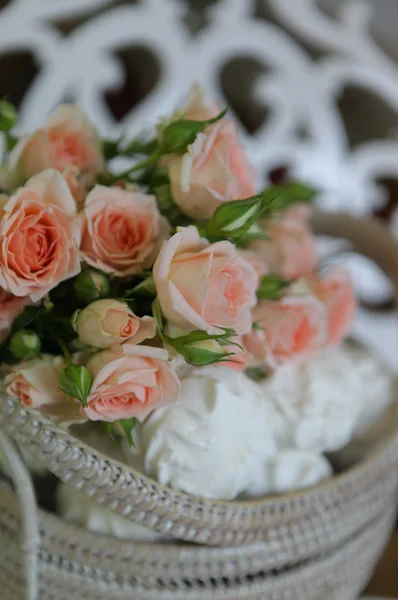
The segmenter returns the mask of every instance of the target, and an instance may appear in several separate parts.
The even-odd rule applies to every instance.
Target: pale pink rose
[[[343,268],[339,267],[335,267],[323,277],[313,279],[311,285],[313,292],[325,305],[327,313],[328,323],[328,344],[333,345],[339,344],[347,334],[354,317],[357,305],[356,297],[352,279],[347,271]]]
[[[194,142],[183,155],[171,155],[167,161],[173,199],[183,212],[195,219],[210,219],[218,207],[229,201],[251,197],[255,192],[255,173],[246,156],[243,148],[238,138],[236,127],[232,121],[225,118],[198,134]]]
[[[180,389],[179,380],[172,366],[168,361],[168,353],[164,349],[126,343],[111,350],[104,350],[90,359],[87,366],[93,377],[93,381],[88,399],[88,407],[83,410],[88,419],[111,422],[123,419],[136,418],[141,421],[154,410],[160,407],[165,406],[177,400]]]
[[[59,422],[80,422],[86,420],[81,414],[81,405],[79,401],[64,394],[60,387],[60,374],[66,365],[63,358],[44,354],[37,358],[31,359],[13,367],[11,372],[5,377],[6,391],[8,395],[19,400],[24,407],[30,409],[37,409]]]
[[[266,300],[260,301],[253,311],[253,320],[255,327],[250,333],[244,337],[244,346],[258,363],[272,369],[289,360],[309,358],[325,344],[327,331],[327,320],[325,308],[321,302],[313,296],[309,294],[286,296],[279,301],[270,301]]]
[[[82,175],[78,167],[74,165],[70,165],[63,170],[62,173],[74,198],[76,202],[78,207],[81,208],[87,193],[88,188],[87,181]]]
[[[203,121],[211,119],[217,116],[222,111],[216,102],[211,102],[207,101],[205,92],[199,84],[194,84],[191,88],[188,99],[185,105],[181,110],[184,119],[199,121]]]
[[[8,202],[9,200],[9,196],[3,193],[0,193],[0,219],[3,217],[4,213],[4,208]]]
[[[85,261],[92,266],[105,272],[121,277],[134,274],[152,266],[162,242],[168,235],[168,226],[166,221],[160,214],[154,197],[143,193],[124,190],[118,187],[108,187],[97,185],[87,196],[83,213],[83,230],[81,246],[81,252]]]
[[[263,276],[270,273],[270,269],[266,261],[262,255],[254,250],[246,249],[238,249],[237,254],[251,264],[255,270],[259,278],[259,283]]]
[[[76,169],[75,174],[79,181],[79,193],[93,184],[97,174],[104,170],[104,159],[102,153],[102,144],[96,130],[83,112],[77,105],[67,104],[58,107],[54,113],[48,120],[44,126],[31,135],[21,140],[10,155],[8,169],[5,179],[6,188],[14,188],[23,183],[32,176],[48,168],[53,168],[61,172],[66,171],[67,181],[72,183],[71,172],[67,170],[72,166]]]
[[[289,281],[307,276],[313,272],[317,262],[315,240],[305,218],[305,212],[295,207],[280,216],[265,222],[264,229],[270,240],[256,240],[250,245],[250,250],[258,255],[268,265],[271,272]]]
[[[10,294],[4,289],[0,288],[0,332],[7,331],[11,326],[13,322],[23,311],[26,305],[29,304],[29,298],[23,297],[17,297]]]
[[[132,344],[138,344],[146,339],[155,337],[157,328],[155,319],[149,316],[145,316],[141,318],[136,316],[125,303],[110,299],[101,299],[92,303],[79,312],[75,324],[75,329],[81,342],[87,345],[99,348],[108,348],[117,343],[122,343],[128,340]]]
[[[254,268],[245,260],[237,255],[236,247],[227,240],[211,244],[200,236],[194,225],[181,230],[164,243],[154,266],[153,273],[161,307],[166,319],[176,326],[188,330],[204,330],[211,334],[219,333],[221,327],[234,329],[238,334],[247,333],[252,328],[251,310],[256,302],[256,293],[258,278]]]
[[[55,170],[49,169],[30,179],[24,187],[18,189],[10,198],[4,208],[5,214],[0,223],[0,286],[16,296],[29,296],[33,302],[39,300],[62,281],[72,277],[80,272],[80,262],[78,249],[80,241],[80,224],[76,218],[74,200],[62,175]]]

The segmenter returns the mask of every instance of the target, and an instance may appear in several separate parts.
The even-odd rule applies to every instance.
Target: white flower
[[[197,496],[220,499],[232,499],[243,493],[252,496],[262,495],[269,490],[268,474],[266,466],[268,458],[275,454],[276,449],[273,433],[273,413],[259,395],[258,386],[244,375],[225,368],[198,369],[182,380],[180,400],[172,406],[154,411],[150,417],[138,430],[138,445],[144,457],[145,471],[161,483]]]
[[[99,504],[84,494],[65,484],[61,484],[57,490],[57,502],[58,514],[67,520],[87,529],[92,532],[113,536],[124,539],[131,539],[142,542],[166,541],[169,539],[137,524],[131,522]]]
[[[266,400],[273,403],[284,419],[284,426],[279,433],[279,442],[282,446],[321,452],[338,450],[350,441],[362,407],[361,391],[364,387],[349,355],[340,349],[333,348],[322,351],[318,356],[302,362],[289,362],[282,366],[268,379],[262,385],[263,395]]]
[[[270,492],[279,493],[284,493],[313,486],[323,479],[331,475],[332,471],[330,464],[322,455],[313,452],[294,449],[280,451],[269,463],[268,472]]]
[[[280,368],[262,384],[264,401],[271,402],[279,412],[284,424],[278,429],[278,443],[283,447],[289,447],[320,452],[330,452],[339,450],[350,442],[356,429],[365,427],[379,417],[385,411],[389,396],[387,379],[381,368],[372,357],[362,351],[353,351],[351,347],[346,347],[325,349],[316,357],[301,363],[288,363]]]
[[[384,367],[369,353],[364,351],[359,348],[352,345],[347,348],[346,352],[352,361],[353,366],[361,383],[361,394],[362,404],[358,422],[356,424],[354,434],[354,438],[367,433],[375,424],[379,422],[391,406],[394,400],[393,388],[394,384],[394,376]]]

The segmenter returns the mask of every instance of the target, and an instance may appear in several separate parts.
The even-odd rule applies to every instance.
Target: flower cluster
[[[356,306],[350,277],[338,268],[325,273],[318,270],[314,240],[309,227],[309,204],[316,192],[293,181],[256,193],[254,171],[246,156],[235,124],[216,103],[206,103],[201,89],[195,87],[186,105],[158,124],[151,138],[103,140],[78,105],[61,105],[45,125],[31,135],[18,141],[12,134],[15,113],[5,101],[0,106],[0,123],[9,149],[0,173],[0,331],[1,335],[0,360],[10,366],[5,382],[7,392],[28,408],[38,409],[60,422],[104,421],[110,433],[123,430],[129,438],[137,420],[143,422],[152,412],[177,400],[180,389],[178,370],[183,364],[199,367],[215,364],[262,376],[288,362],[309,358],[328,346],[339,344],[346,334]],[[130,165],[124,172],[114,172],[115,158],[123,156]]]

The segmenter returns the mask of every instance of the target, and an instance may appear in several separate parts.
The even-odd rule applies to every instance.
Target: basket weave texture
[[[39,593],[40,600],[165,600],[236,600],[240,599],[265,600],[278,600],[286,598],[294,600],[353,600],[367,583],[369,576],[387,540],[395,518],[395,509],[390,497],[388,502],[366,527],[333,550],[280,572],[270,571],[261,566],[261,552],[266,559],[267,549],[259,547],[225,548],[184,547],[125,542],[85,531],[64,522],[53,515],[40,511],[40,523],[41,541],[39,553],[40,582]],[[24,597],[25,583],[23,572],[22,552],[18,542],[19,523],[17,501],[14,492],[2,490],[0,504],[0,552],[2,559],[0,570],[1,600],[13,600]],[[240,573],[244,564],[250,570]]]

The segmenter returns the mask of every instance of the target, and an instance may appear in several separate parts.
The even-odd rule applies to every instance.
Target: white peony
[[[316,484],[324,478],[331,476],[332,470],[330,465],[326,458],[321,455],[314,452],[294,449],[280,451],[268,464],[269,491],[276,493],[284,493],[310,487]]]
[[[324,350],[316,357],[301,363],[288,363],[277,370],[271,377],[261,384],[264,399],[267,403],[271,402],[280,415],[284,424],[278,430],[278,442],[281,446],[321,452],[330,452],[339,450],[348,444],[357,430],[367,426],[376,420],[386,410],[390,396],[388,378],[376,361],[367,354],[348,346],[340,348],[329,348]]]
[[[392,405],[395,399],[394,394],[394,388],[396,381],[391,372],[380,364],[370,353],[364,351],[360,348],[352,345],[347,347],[346,351],[353,363],[353,367],[361,383],[361,398],[362,400],[359,418],[355,426],[354,434],[354,438],[365,434],[382,419]]]
[[[275,454],[276,448],[274,437],[274,413],[269,405],[260,398],[258,385],[244,375],[225,368],[195,370],[182,380],[181,395],[178,402],[169,407],[156,410],[137,431],[139,448],[144,456],[145,472],[161,483],[194,495],[218,499],[232,499],[241,494],[253,496],[262,495],[269,491],[267,460]]]

